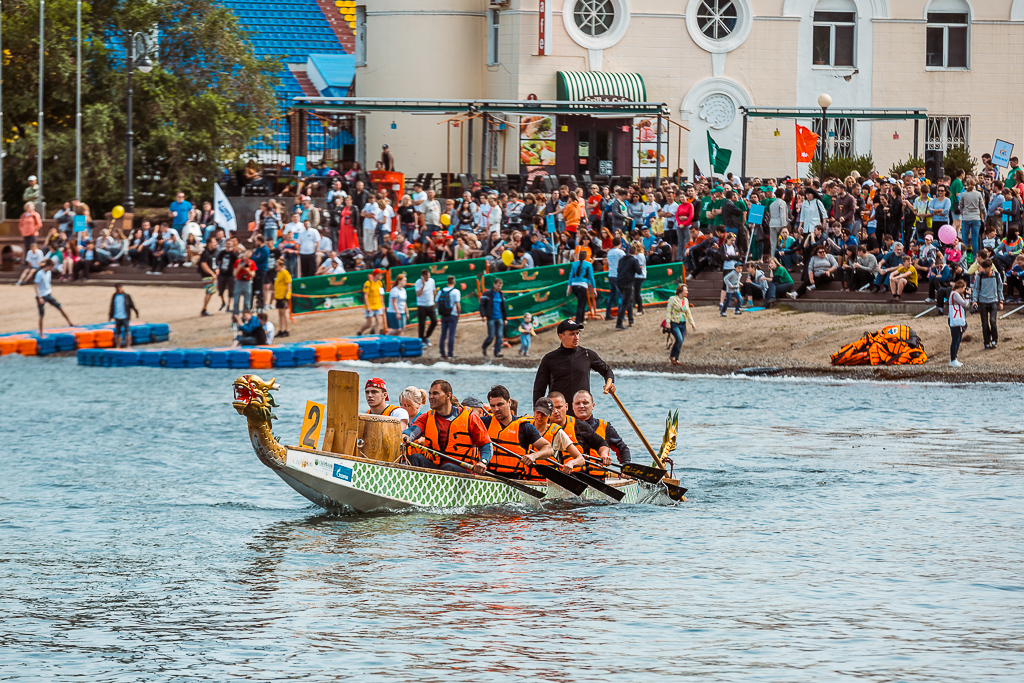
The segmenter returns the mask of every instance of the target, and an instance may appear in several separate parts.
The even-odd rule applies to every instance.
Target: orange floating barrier
[[[96,348],[96,330],[74,329],[73,333],[75,337],[77,348]]]
[[[19,340],[18,341],[17,352],[22,355],[29,356],[38,355],[38,341],[34,338],[24,338]]]
[[[251,369],[273,369],[273,350],[264,348],[249,348],[250,362]]]
[[[337,358],[339,360],[359,360],[359,348],[358,344],[351,342],[339,342]]]
[[[95,330],[94,343],[96,348],[110,348],[114,346],[114,331],[111,329],[103,328]]]
[[[27,337],[4,337],[0,339],[0,355],[5,355],[17,353],[19,342]]]
[[[328,362],[337,360],[338,356],[338,345],[332,342],[328,342],[326,343],[319,343],[314,345],[317,362]]]

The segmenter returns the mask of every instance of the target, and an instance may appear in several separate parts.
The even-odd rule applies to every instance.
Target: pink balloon
[[[951,225],[945,225],[940,228],[938,234],[940,241],[945,244],[953,244],[956,239],[956,231]]]

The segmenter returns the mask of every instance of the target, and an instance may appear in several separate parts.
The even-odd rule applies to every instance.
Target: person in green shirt
[[[964,169],[956,169],[955,176],[950,185],[951,215],[955,229],[960,233],[962,217],[959,207],[959,196],[964,190],[964,183],[965,173]]]
[[[696,217],[702,229],[709,231],[712,224],[713,218],[709,213],[713,208],[713,199],[710,192],[705,188],[702,195],[699,200],[699,209]]]
[[[793,289],[794,282],[788,270],[783,266],[773,257],[769,259],[769,266],[772,272],[772,281],[775,286],[775,297],[784,295]]]
[[[710,220],[711,229],[718,228],[716,227],[723,225],[721,214],[721,208],[724,203],[724,189],[720,186],[715,186],[711,192],[712,202],[706,215]]]
[[[1024,171],[1019,165],[1019,161],[1017,157],[1011,157],[1009,160],[1010,165],[1004,185],[1005,189],[1012,189],[1015,185],[1015,175],[1017,171]]]

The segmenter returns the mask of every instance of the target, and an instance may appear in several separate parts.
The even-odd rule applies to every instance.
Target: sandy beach
[[[717,307],[706,306],[695,308],[696,329],[688,332],[681,357],[682,366],[670,366],[667,360],[666,337],[659,329],[665,308],[649,308],[629,331],[616,332],[612,321],[589,321],[581,342],[617,367],[670,372],[725,374],[749,367],[780,368],[784,374],[967,382],[972,381],[1020,381],[1024,376],[1024,311],[999,322],[999,348],[988,352],[983,348],[979,318],[971,315],[960,358],[965,367],[955,370],[948,368],[949,332],[945,317],[930,315],[915,320],[910,315],[839,315],[799,312],[782,308],[720,317]],[[128,287],[144,321],[171,324],[170,348],[225,346],[232,340],[229,315],[217,311],[219,301],[210,302],[211,317],[199,317],[203,290],[153,286]],[[921,337],[930,361],[920,367],[834,368],[829,363],[829,354],[864,334],[892,323],[910,325]],[[455,351],[460,363],[475,364],[487,362],[518,366],[535,365],[541,356],[559,343],[553,331],[542,332],[535,338],[530,358],[517,357],[516,347],[505,350],[505,359],[484,358],[479,347],[485,336],[484,324],[474,316],[460,321]],[[77,325],[106,321],[112,288],[103,286],[56,286],[53,292]],[[355,334],[362,322],[361,309],[300,316],[292,327],[291,342]],[[0,295],[7,304],[0,312],[0,333],[33,329],[38,321],[32,286],[0,286]],[[432,337],[434,343],[417,362],[429,364],[438,360],[439,328]],[[56,310],[47,309],[46,327],[58,327],[64,324]],[[406,330],[406,336],[417,333],[414,325]]]

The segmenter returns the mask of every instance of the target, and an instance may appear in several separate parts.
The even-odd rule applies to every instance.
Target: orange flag
[[[818,139],[820,137],[807,127],[796,124],[796,154],[798,163],[810,163],[815,155]]]

